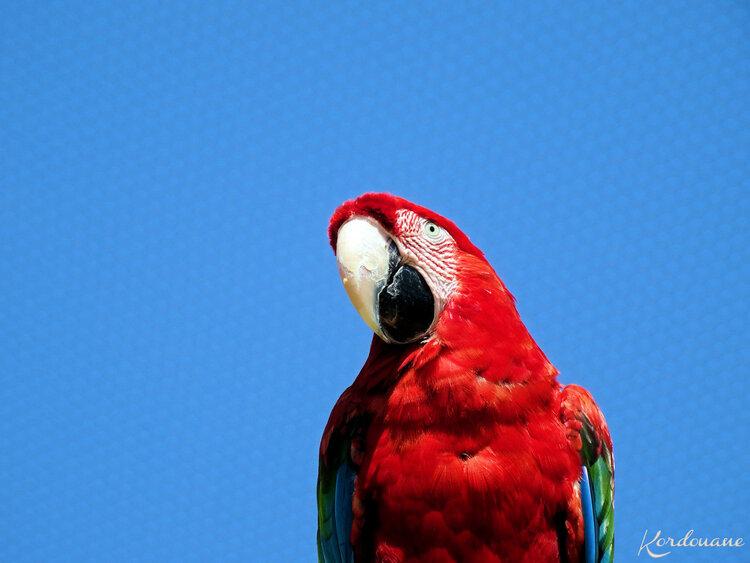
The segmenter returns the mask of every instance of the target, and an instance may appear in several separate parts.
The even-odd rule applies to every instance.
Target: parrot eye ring
[[[432,222],[426,222],[424,227],[424,231],[427,237],[434,240],[438,240],[442,234],[441,230],[439,226]]]

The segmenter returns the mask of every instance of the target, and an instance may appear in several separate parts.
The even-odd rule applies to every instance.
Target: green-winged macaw
[[[601,412],[587,391],[576,385],[560,386],[556,371],[522,324],[513,298],[482,253],[454,223],[429,210],[392,195],[370,193],[341,205],[330,219],[329,234],[345,289],[358,312],[374,333],[370,353],[360,373],[334,406],[320,445],[318,488],[318,559],[323,563],[411,562],[612,562],[614,543],[614,462],[610,435]]]

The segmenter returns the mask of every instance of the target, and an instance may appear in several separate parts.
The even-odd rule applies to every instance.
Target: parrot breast
[[[394,376],[383,394],[367,393],[370,420],[362,448],[363,454],[355,491],[355,505],[363,507],[353,529],[352,538],[359,560],[392,561],[560,561],[559,537],[565,524],[558,516],[567,508],[581,470],[577,454],[570,446],[554,408],[558,387],[555,370],[522,325],[509,294],[496,276],[477,266],[475,276],[463,280],[458,295],[443,312],[434,337],[423,343],[406,347],[393,363]],[[373,376],[364,369],[358,380],[374,382]]]

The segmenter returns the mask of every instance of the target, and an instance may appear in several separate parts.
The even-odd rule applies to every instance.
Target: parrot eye
[[[427,237],[431,239],[436,240],[440,238],[442,233],[440,227],[434,223],[427,221],[424,227],[424,231]]]

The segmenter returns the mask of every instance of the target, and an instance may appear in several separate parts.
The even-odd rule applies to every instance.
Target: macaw
[[[611,437],[602,413],[587,390],[575,385],[560,386],[556,370],[523,326],[511,295],[479,249],[452,222],[427,209],[390,194],[367,193],[338,207],[330,220],[329,235],[344,288],[356,309],[374,333],[369,355],[358,376],[334,406],[321,440],[317,490],[319,563],[376,563],[612,562],[614,545],[614,463]]]

